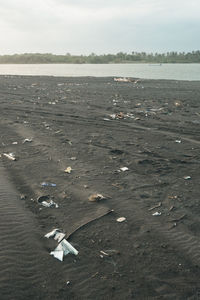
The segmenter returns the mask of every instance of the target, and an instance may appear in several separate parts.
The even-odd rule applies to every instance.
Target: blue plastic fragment
[[[56,187],[56,184],[55,183],[43,182],[42,181],[41,186],[46,187],[50,186],[51,187]]]

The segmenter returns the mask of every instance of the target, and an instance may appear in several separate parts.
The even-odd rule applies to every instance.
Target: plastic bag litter
[[[55,249],[55,250],[50,252],[50,255],[52,255],[56,258],[61,261],[63,261],[63,257],[69,254],[70,253],[76,255],[78,255],[78,251],[65,239],[63,239],[58,245]]]
[[[65,236],[64,232],[63,234],[59,229],[55,229],[45,235],[46,238],[52,238],[50,237],[55,238],[53,239],[58,241],[58,242],[62,241],[62,240]]]
[[[156,212],[151,215],[153,216],[160,216],[161,214],[161,212]]]
[[[127,171],[130,170],[126,167],[122,167],[118,170],[120,171],[124,171],[122,172]]]
[[[53,207],[58,208],[59,207],[57,203],[56,203],[52,200],[48,201],[50,202],[45,201],[41,201],[43,202],[39,203],[45,207]]]

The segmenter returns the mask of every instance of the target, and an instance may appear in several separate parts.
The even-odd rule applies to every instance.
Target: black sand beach
[[[157,80],[143,80],[127,82],[115,82],[113,78],[94,78],[90,77],[74,78],[15,76],[0,76],[0,106],[1,110],[0,129],[1,140],[0,147],[0,229],[1,233],[0,252],[0,287],[1,299],[53,299],[200,299],[200,203],[199,199],[200,125],[200,82]],[[69,254],[61,262],[48,254],[57,246],[57,241],[45,239],[44,235],[57,227],[65,233],[68,240],[80,253],[76,256]],[[37,198],[47,194],[58,204],[58,208],[47,208],[38,203]],[[102,194],[106,199],[91,202],[87,199],[94,193]],[[13,153],[17,161],[9,160],[3,153]],[[42,182],[55,183],[55,187],[41,187]],[[126,217],[125,222],[117,222],[118,217]],[[66,167],[71,167],[71,173],[65,173]],[[127,167],[125,171],[119,169]]]

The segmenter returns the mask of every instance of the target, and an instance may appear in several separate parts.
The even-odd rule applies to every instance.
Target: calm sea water
[[[200,64],[164,64],[160,65],[146,64],[0,64],[0,75],[36,75],[59,76],[89,76],[102,77],[111,76],[130,77],[134,77],[150,79],[164,79],[187,80],[200,80]]]

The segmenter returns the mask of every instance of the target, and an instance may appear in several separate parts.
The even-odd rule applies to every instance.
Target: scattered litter
[[[113,119],[117,118],[116,117],[116,114],[110,114],[109,116]]]
[[[183,178],[186,180],[190,180],[191,178],[191,176],[184,176]]]
[[[124,217],[120,217],[115,220],[120,223],[125,221],[127,219]]]
[[[114,78],[114,81],[119,82],[130,82],[130,80],[128,78],[124,77],[122,78]]]
[[[21,196],[20,194],[20,199],[23,200],[27,199],[26,198],[26,195],[22,194]]]
[[[44,207],[53,207],[58,208],[59,207],[57,203],[56,203],[52,200],[48,201],[50,202],[44,201],[41,203]]]
[[[66,285],[69,285],[70,283],[70,281],[68,281],[67,280]]]
[[[93,194],[87,199],[91,202],[97,202],[102,200],[106,200],[106,197],[101,194]]]
[[[106,256],[109,256],[109,254],[105,252],[102,250],[101,249],[100,253]]]
[[[45,235],[46,238],[55,238],[53,239],[58,241],[58,243],[62,241],[62,240],[65,236],[64,232],[63,234],[59,229],[55,229]]]
[[[103,118],[104,121],[109,121],[111,120],[107,118]]]
[[[181,101],[175,101],[174,104],[176,107],[180,107],[182,105]]]
[[[13,153],[8,153],[10,154],[4,153],[3,154],[4,156],[11,160],[16,161],[16,159]]]
[[[130,78],[124,77],[120,77],[122,78],[114,78],[114,81],[119,82],[134,82],[135,84],[139,82],[141,80],[137,79],[139,80],[135,80]]]
[[[84,185],[84,188],[87,189],[88,187],[88,185]]]
[[[32,142],[32,139],[27,138],[23,140],[23,144],[27,142]]]
[[[38,197],[37,202],[45,207],[53,207],[57,208],[59,207],[57,203],[55,203],[52,199],[51,200],[49,195],[46,195]]]
[[[18,142],[14,142],[11,144],[16,145],[18,144]]]
[[[153,216],[160,216],[161,214],[161,212],[156,212],[151,215]]]
[[[56,184],[55,183],[43,182],[42,181],[41,186],[46,187],[56,187]]]
[[[121,167],[119,170],[119,172],[122,171],[124,172],[129,170],[129,168],[125,167]]]
[[[50,252],[50,255],[52,255],[56,258],[61,261],[63,261],[63,257],[69,254],[70,253],[76,255],[78,255],[78,251],[65,239],[63,239],[58,245],[55,249],[54,251]]]
[[[162,204],[160,201],[158,204],[153,207],[149,208],[148,210],[150,211],[161,206]]]
[[[70,174],[72,170],[72,168],[70,167],[68,167],[65,169],[65,173],[69,173]]]
[[[125,117],[124,113],[122,112],[118,112],[120,113],[112,114],[108,115],[113,119],[124,119]]]
[[[123,119],[125,116],[123,112],[119,112],[121,113],[116,114],[116,118],[121,119]]]
[[[175,140],[176,143],[181,143],[183,141],[179,140]]]
[[[168,196],[169,199],[177,199],[179,197],[176,195],[172,196]]]
[[[78,158],[75,157],[71,157],[70,160],[74,161]]]

